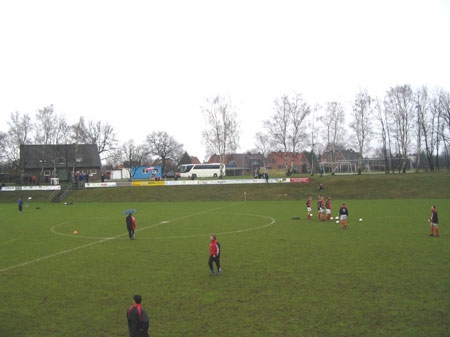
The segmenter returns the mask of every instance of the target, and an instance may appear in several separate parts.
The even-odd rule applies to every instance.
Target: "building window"
[[[44,176],[51,176],[51,171],[49,170],[44,170]]]
[[[64,158],[58,158],[57,160],[57,164],[60,165],[64,164],[65,162]]]
[[[77,157],[76,160],[77,163],[81,163],[83,161],[82,158],[83,157]]]

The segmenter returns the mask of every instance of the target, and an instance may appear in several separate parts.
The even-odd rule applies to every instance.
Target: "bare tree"
[[[434,154],[436,145],[437,135],[436,121],[438,117],[438,101],[436,97],[430,99],[427,88],[423,88],[417,91],[416,96],[416,102],[418,130],[417,146],[419,147],[417,155],[420,159],[420,154],[422,150],[422,142],[424,146],[425,153],[430,170],[434,171]],[[420,164],[420,160],[419,158],[416,163],[418,169]]]
[[[176,162],[180,159],[183,153],[183,144],[178,143],[174,138],[164,131],[158,131],[154,132],[147,136],[147,145],[150,154],[158,157],[161,161],[162,173],[166,172],[166,164],[167,159],[171,159]]]
[[[54,145],[63,143],[68,130],[67,122],[63,116],[57,116],[54,110],[53,104],[38,110],[35,116],[34,139],[35,144],[47,145],[52,144]]]
[[[32,143],[30,138],[33,127],[30,116],[26,114],[21,115],[18,111],[10,114],[10,119],[7,123],[9,128],[3,139],[2,149],[2,153],[5,157],[14,167],[19,168],[20,158],[20,145]]]
[[[317,139],[317,135],[316,128],[317,122],[320,122],[320,117],[318,117],[318,112],[320,112],[322,108],[320,104],[316,104],[312,109],[311,119],[309,121],[308,128],[310,133],[309,138],[310,136],[310,146],[311,150],[309,155],[309,159],[311,164],[311,170],[310,172],[312,176],[316,171],[318,167],[318,159],[319,149],[321,148],[321,144],[318,144]]]
[[[307,141],[308,135],[306,131],[305,123],[305,119],[311,114],[311,109],[309,105],[305,102],[300,94],[298,94],[293,97],[290,104],[291,118],[291,125],[289,131],[289,137],[291,144],[292,155],[291,160],[291,172],[293,168],[294,157],[300,149],[300,145],[303,143],[304,146]]]
[[[274,103],[274,108],[275,112],[270,119],[264,122],[264,125],[270,137],[272,148],[281,147],[282,149],[286,174],[291,174],[293,167],[293,161],[300,144],[307,141],[307,136],[304,125],[305,119],[311,112],[310,106],[305,102],[300,94],[296,94],[291,100],[288,95],[283,95],[280,99],[276,99]]]
[[[343,138],[343,124],[345,120],[344,109],[341,103],[336,101],[331,102],[327,102],[326,107],[326,114],[323,120],[322,120],[325,126],[325,130],[326,134],[325,137],[328,151],[332,152],[331,153],[331,160],[333,163],[336,159],[336,155],[337,147],[341,142]]]
[[[6,153],[7,149],[7,145],[8,137],[7,133],[1,132],[0,130],[0,163],[2,163],[6,162],[8,158],[7,157]]]
[[[416,105],[413,98],[413,93],[411,88],[408,84],[403,86],[398,86],[390,89],[385,96],[385,108],[393,117],[395,127],[394,132],[394,138],[396,142],[396,146],[397,152],[401,158],[401,162],[398,168],[400,172],[406,173],[406,165],[408,161],[408,151],[410,150],[411,142],[411,135],[412,131],[415,126],[414,122],[416,114]]]
[[[267,155],[270,150],[270,138],[267,134],[262,132],[258,132],[255,136],[255,141],[256,151],[262,154],[264,161],[264,165],[267,166],[266,159]]]
[[[375,109],[377,113],[377,119],[380,125],[379,138],[381,142],[381,152],[383,156],[384,160],[385,168],[385,172],[387,175],[390,171],[392,155],[390,137],[390,121],[383,104],[378,100],[376,100]]]
[[[450,168],[450,106],[450,93],[439,89],[438,96],[438,105],[437,103],[438,116],[437,129],[439,138],[442,142],[445,150],[446,166],[448,168]],[[437,152],[439,155],[439,140],[437,143]]]
[[[31,121],[31,117],[27,114],[22,115],[17,111],[10,114],[10,120],[8,123],[9,128],[8,133],[13,141],[19,145],[24,144],[29,144],[31,140],[29,138],[30,134],[33,130],[33,126]]]
[[[136,145],[134,140],[130,140],[125,143],[118,149],[114,151],[114,155],[110,156],[116,158],[116,161],[123,161],[125,167],[129,172],[130,177],[133,178],[137,170],[137,167],[142,165],[143,162],[147,159],[148,155],[148,148],[144,145]]]
[[[112,149],[116,146],[117,142],[114,129],[112,126],[107,123],[103,123],[99,121],[90,120],[87,125],[87,128],[83,131],[85,138],[83,143],[88,144],[96,144],[98,148],[98,152],[102,160],[106,159],[110,153]]]
[[[84,117],[80,117],[79,121],[71,126],[71,133],[73,142],[80,144],[96,144],[102,161],[107,160],[109,156],[113,157],[117,154],[114,150],[117,145],[117,141],[115,131],[113,127],[107,123],[103,123],[100,121],[91,120],[86,123]]]
[[[220,173],[222,177],[224,175],[225,155],[229,152],[235,151],[239,142],[239,136],[238,125],[235,108],[232,105],[229,99],[226,99],[218,96],[205,100],[207,101],[206,105],[202,107],[202,111],[207,123],[206,129],[202,133],[208,155],[219,154],[220,162]]]
[[[72,141],[77,144],[85,144],[87,143],[88,135],[88,130],[85,122],[84,117],[80,117],[77,123],[73,124],[71,128]]]
[[[368,94],[366,90],[359,92],[356,96],[353,105],[352,114],[353,120],[350,124],[350,126],[354,131],[356,135],[356,139],[358,147],[358,173],[361,174],[362,164],[362,159],[365,152],[366,147],[366,143],[371,134],[371,117],[373,108],[371,107],[373,101]]]
[[[287,154],[289,150],[289,146],[288,131],[290,120],[290,116],[289,103],[288,96],[285,95],[280,99],[275,100],[274,104],[274,108],[275,112],[270,119],[265,121],[264,124],[268,134],[270,135],[271,146],[274,148],[281,148],[284,155],[285,170],[287,173],[288,169]]]

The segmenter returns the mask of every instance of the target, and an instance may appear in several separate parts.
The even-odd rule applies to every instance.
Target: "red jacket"
[[[217,244],[217,240],[212,240],[214,241],[211,241],[209,246],[210,256],[218,256],[219,254],[219,249]]]

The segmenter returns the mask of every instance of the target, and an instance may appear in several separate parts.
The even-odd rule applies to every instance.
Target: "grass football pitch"
[[[0,336],[11,337],[112,337],[127,336],[126,310],[132,303],[132,296],[140,293],[151,320],[151,336],[253,336],[450,336],[450,281],[449,262],[450,250],[449,199],[392,200],[333,200],[333,218],[337,215],[340,202],[346,201],[350,212],[347,231],[334,221],[319,222],[316,211],[312,220],[306,220],[305,201],[167,202],[74,203],[70,205],[33,202],[29,201],[20,215],[15,204],[0,203],[2,218],[0,229]],[[207,264],[209,236],[216,233],[222,248],[222,275],[210,277]],[[138,209],[136,240],[128,240],[123,212],[127,208]],[[431,203],[438,203],[441,237],[430,237],[428,220]]]

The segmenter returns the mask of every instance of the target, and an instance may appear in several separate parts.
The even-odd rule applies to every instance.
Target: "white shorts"
[[[340,220],[346,220],[347,219],[347,215],[340,215]]]
[[[307,211],[310,212],[312,211],[312,208],[311,207],[307,207]]]
[[[326,215],[331,214],[331,209],[326,209],[326,214],[328,214]]]

